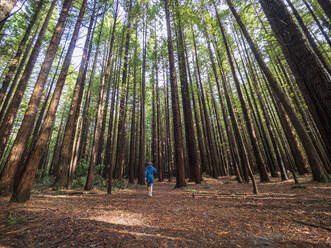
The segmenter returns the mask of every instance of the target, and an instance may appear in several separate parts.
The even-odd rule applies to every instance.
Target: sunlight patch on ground
[[[316,189],[327,190],[331,190],[331,186],[327,187],[329,186],[323,186],[325,187],[321,186],[317,186],[315,187],[311,187],[312,189]]]
[[[190,241],[194,242],[194,240],[187,239],[182,237],[177,237],[169,236],[157,233],[157,234],[146,233],[130,231],[124,230],[116,230],[116,232],[127,234],[131,234],[137,237],[148,237],[164,239],[173,240]]]
[[[111,214],[107,213],[100,215],[96,216],[92,216],[87,219],[92,220],[93,220],[105,222],[118,225],[135,226],[147,226],[142,217],[141,214],[125,213],[121,211],[112,211]]]

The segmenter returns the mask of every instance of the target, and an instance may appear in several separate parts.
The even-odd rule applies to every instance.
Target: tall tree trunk
[[[219,115],[217,109],[213,88],[209,79],[208,78],[209,89],[210,101],[207,100],[209,109],[210,115],[215,116],[215,120],[211,125],[213,141],[215,148],[217,157],[219,158],[218,163],[214,165],[216,167],[217,177],[218,175],[222,176],[225,176],[225,171],[224,156],[221,143],[222,143],[223,135],[220,125],[219,120]],[[217,139],[218,141],[217,136],[216,132],[217,132],[219,137],[220,142],[218,145]],[[211,102],[211,107],[209,103],[209,102]]]
[[[220,89],[219,79],[218,76],[214,59],[211,49],[209,38],[208,34],[206,33],[207,42],[209,54],[214,75],[218,92],[223,115],[223,118],[226,129],[227,134],[229,143],[230,143],[232,147],[235,144],[233,140],[231,139],[230,132],[228,125],[227,116],[225,112],[225,108],[222,97]],[[242,183],[242,179],[237,166],[239,165],[235,164],[235,169],[237,176],[237,180]],[[228,108],[232,108],[232,105],[229,101],[228,104]],[[244,169],[247,166],[242,165]],[[224,88],[224,91],[226,91],[226,88]],[[227,94],[227,92],[224,93]]]
[[[147,43],[146,39],[147,35],[147,19],[145,15],[146,15],[146,10],[144,10],[143,27],[143,52],[142,57],[143,55],[142,68],[142,73],[141,90],[140,117],[140,124],[139,149],[139,153],[138,164],[139,168],[138,177],[138,184],[143,185],[145,184],[144,178],[145,176],[144,165],[145,161],[145,98],[146,70],[146,51]]]
[[[59,159],[60,151],[61,146],[63,137],[63,125],[65,118],[65,110],[62,114],[61,121],[60,123],[58,132],[55,145],[53,151],[53,155],[50,167],[48,173],[50,175],[55,175],[55,173],[57,170],[58,163]]]
[[[245,149],[243,141],[242,136],[240,133],[237,121],[235,116],[234,111],[231,100],[229,94],[229,90],[223,70],[223,65],[222,65],[220,52],[217,48],[215,38],[213,41],[217,55],[217,59],[221,74],[222,84],[227,105],[234,134],[237,145],[237,148],[239,157],[239,161],[240,167],[243,173],[243,179],[247,182],[249,181],[248,176],[249,176],[248,169],[250,166],[250,161],[249,163],[247,152],[246,154]]]
[[[325,70],[326,69],[330,73],[331,70],[330,69],[323,56],[319,50],[313,38],[298,12],[290,0],[286,0],[287,3],[290,7],[299,24],[307,39],[314,52],[317,56],[322,64],[323,64]],[[331,3],[330,4],[331,6]]]
[[[133,79],[133,104],[132,108],[131,125],[130,149],[130,154],[128,166],[129,173],[128,178],[129,176],[129,183],[132,184],[134,183],[135,173],[134,174],[135,168],[135,156],[136,148],[135,150],[136,142],[137,142],[135,138],[136,138],[136,97],[137,71],[137,45],[135,45],[133,59],[134,66]],[[135,28],[136,30],[136,34],[137,32],[137,24]]]
[[[187,71],[185,57],[185,49],[184,40],[179,8],[178,0],[176,0],[176,13],[178,24],[177,29],[177,46],[178,62],[179,66],[181,87],[182,101],[184,116],[185,135],[189,166],[190,170],[190,180],[195,181],[197,184],[201,182],[200,179],[200,162],[198,158],[196,140],[194,130],[191,103],[188,84],[187,79]]]
[[[192,102],[194,113],[196,130],[198,142],[198,145],[200,154],[200,158],[201,166],[199,173],[200,177],[200,181],[202,179],[201,174],[201,169],[207,166],[208,162],[206,155],[205,148],[202,137],[203,137],[201,130],[199,117],[198,113],[195,99],[194,94],[193,85],[191,75],[189,68],[189,63],[187,63],[188,69],[189,78],[191,86],[191,92]]]
[[[29,24],[21,41],[16,52],[15,56],[11,59],[9,67],[6,75],[2,83],[2,86],[0,90],[0,102],[2,102],[8,86],[10,83],[13,77],[22,54],[26,43],[27,42],[31,32],[37,20],[42,7],[44,1],[40,0],[31,19]]]
[[[184,158],[182,138],[181,122],[180,109],[178,95],[178,88],[176,80],[176,74],[174,58],[174,54],[172,42],[171,26],[170,21],[170,13],[168,4],[168,0],[164,0],[164,4],[166,17],[167,33],[168,52],[169,60],[170,81],[171,87],[172,104],[173,116],[174,142],[175,155],[176,169],[176,188],[182,187],[186,185],[185,179]]]
[[[112,93],[111,102],[110,113],[107,138],[104,162],[105,165],[103,175],[107,180],[107,193],[111,195],[112,179],[112,158],[114,142],[115,135],[116,121],[115,119],[115,123],[113,126],[114,118],[114,111],[116,115],[117,111],[117,109],[119,90],[119,80],[117,80],[117,76],[115,75],[119,74],[121,66],[122,53],[124,40],[124,31],[121,40],[121,44],[119,50],[119,55],[118,57],[120,61],[119,64],[118,71],[117,73],[115,69],[114,75],[115,73]]]
[[[56,26],[49,46],[37,80],[25,114],[13,146],[9,157],[6,164],[10,169],[5,171],[9,174],[2,174],[1,180],[7,178],[7,183],[3,183],[4,181],[0,183],[5,192],[9,190],[12,186],[13,177],[16,172],[18,168],[19,163],[32,131],[32,127],[36,117],[42,94],[43,89],[44,87],[53,62],[58,47],[63,33],[65,24],[72,2],[71,0],[64,2],[61,13]],[[28,199],[24,193],[25,196],[21,199],[24,201]],[[15,198],[15,195],[11,200],[21,200]]]
[[[201,103],[200,105],[201,119],[204,125],[204,131],[206,138],[205,143],[207,151],[207,154],[209,162],[207,167],[208,171],[213,177],[217,177],[217,173],[216,172],[213,168],[218,165],[218,161],[216,149],[212,133],[212,129],[211,127],[210,120],[206,105],[207,104],[207,100],[205,98],[204,91],[202,85],[201,75],[199,61],[197,52],[197,48],[196,41],[194,33],[192,28],[193,39],[194,51],[195,60],[198,77],[196,83],[200,93],[200,99]]]
[[[131,11],[132,7],[132,0],[130,0],[128,14],[128,23],[126,29],[126,41],[125,48],[124,59],[121,89],[120,111],[118,129],[117,145],[116,154],[116,158],[114,176],[117,179],[121,179],[124,172],[126,137],[125,131],[126,127],[126,108],[125,104],[126,94],[127,94],[126,89],[128,65],[128,56],[130,43],[131,23],[132,15]]]
[[[39,54],[40,50],[46,31],[49,22],[53,12],[57,0],[53,0],[52,4],[48,12],[42,27],[38,35],[38,37],[33,49],[30,55],[29,61],[28,61],[22,76],[19,82],[13,97],[7,111],[1,124],[0,131],[0,157],[2,156],[4,149],[6,145],[9,134],[14,121],[19,106],[22,100],[24,92],[26,88],[33,69],[35,63]],[[2,184],[0,178],[0,185]],[[1,188],[0,193],[1,195]]]
[[[160,119],[160,105],[159,86],[159,79],[158,75],[159,70],[158,63],[158,55],[157,51],[158,51],[156,31],[156,25],[155,27],[155,69],[156,89],[156,123],[157,129],[156,133],[157,137],[157,153],[159,172],[158,170],[159,177],[159,181],[163,181],[163,163],[164,165],[162,147],[161,141],[162,137],[162,129]]]
[[[79,153],[80,144],[82,135],[82,117],[80,117],[77,123],[75,138],[72,152],[72,156],[69,167],[67,179],[67,183],[66,187],[69,188],[71,187],[73,179],[74,179],[75,172],[77,165]]]
[[[163,65],[163,71],[165,75],[166,73],[166,77],[165,85],[166,83],[165,89],[166,87],[165,98],[165,111],[166,131],[166,141],[167,155],[168,175],[168,179],[169,183],[171,181],[172,173],[172,166],[173,158],[172,160],[173,155],[172,150],[172,137],[170,129],[170,116],[169,98],[169,75],[166,71],[166,65]]]
[[[106,89],[106,86],[105,71],[101,73],[99,89],[99,94],[97,104],[96,118],[94,130],[92,137],[92,146],[89,165],[87,178],[84,190],[89,190],[93,189],[94,177],[94,169],[97,164],[97,159],[100,152],[99,148],[100,148],[99,144],[100,145],[99,141],[101,133],[102,124],[104,107],[104,97]],[[108,67],[108,62],[110,67],[109,56],[107,59],[106,56],[107,54],[104,55],[104,61],[105,59]],[[102,33],[102,30],[99,32]]]
[[[309,3],[305,0],[302,0],[307,8],[309,12],[313,18],[315,22],[323,36],[325,40],[326,40],[330,47],[331,47],[331,41],[328,34],[325,32],[321,24],[320,23],[320,22],[316,16],[311,8]]]
[[[287,61],[297,81],[305,99],[309,109],[320,132],[327,149],[328,153],[331,153],[331,75],[325,70],[315,54],[303,38],[301,32],[295,23],[285,5],[283,0],[267,0],[259,0],[275,35],[278,40]],[[318,179],[318,175],[314,175],[317,176],[316,180],[323,180],[323,175]]]
[[[320,5],[328,17],[330,21],[331,19],[331,1],[329,0],[317,0]]]
[[[87,69],[89,64],[92,47],[92,42],[94,33],[92,33],[93,27],[95,20],[95,14],[96,2],[95,0],[91,18],[84,47],[82,58],[73,94],[70,108],[69,115],[64,133],[64,136],[61,148],[60,157],[58,168],[58,173],[54,185],[60,187],[64,187],[67,183],[67,179],[69,167],[71,161],[73,146],[76,130],[77,123],[80,111],[80,108],[83,95],[87,72]],[[101,19],[104,20],[104,18]],[[103,20],[102,23],[103,26]],[[100,33],[99,36],[100,39]]]
[[[272,153],[270,144],[265,131],[260,113],[255,100],[254,93],[252,90],[251,85],[251,80],[249,76],[246,68],[245,65],[246,64],[250,65],[250,63],[245,63],[241,52],[239,48],[239,54],[244,68],[243,68],[247,82],[248,86],[249,86],[252,100],[250,98],[246,85],[244,84],[244,80],[237,63],[235,59],[235,61],[242,83],[245,92],[247,97],[247,100],[252,111],[252,114],[258,130],[263,147],[264,148],[268,163],[268,167],[271,173],[272,178],[273,177],[278,177],[278,173],[276,171],[276,164]],[[256,81],[255,75],[251,73],[252,81]],[[239,43],[238,39],[237,41],[237,36],[236,34],[236,38],[238,45]],[[254,103],[254,108],[253,106]],[[254,109],[255,106],[255,111]]]
[[[81,162],[84,160],[86,163],[89,159],[89,156],[87,151],[88,141],[88,132],[90,124],[89,121],[89,112],[91,100],[91,89],[95,75],[96,67],[98,59],[100,48],[100,42],[97,42],[97,44],[92,67],[91,72],[89,78],[88,87],[86,91],[85,101],[84,103],[84,107],[82,111],[82,135],[80,145],[81,146],[79,150],[79,161]],[[95,31],[95,26],[97,25],[94,25],[92,33],[93,32]]]
[[[97,157],[96,164],[102,164],[103,161],[102,156],[104,149],[104,138],[106,129],[107,115],[107,111],[109,104],[111,82],[114,66],[113,68],[114,63],[113,56],[113,51],[115,36],[115,32],[117,24],[118,11],[119,1],[117,1],[116,4],[115,11],[113,19],[113,24],[111,28],[111,35],[109,47],[109,54],[108,63],[106,67],[105,75],[105,79],[107,84],[107,93],[106,100],[103,117],[101,130],[100,133],[100,137],[98,147],[99,145],[99,151],[101,152],[98,152]]]
[[[21,75],[22,70],[23,70],[26,63],[27,58],[28,58],[33,47],[34,42],[36,37],[37,37],[38,33],[41,23],[41,21],[40,21],[34,32],[34,33],[27,46],[24,52],[22,59],[21,59],[13,80],[12,80],[10,88],[7,93],[6,96],[3,101],[0,105],[1,106],[0,119],[0,123],[2,121],[7,109],[8,105],[9,104],[15,89],[16,89],[17,83]]]
[[[158,153],[157,144],[156,125],[156,120],[155,95],[155,80],[153,80],[152,83],[152,131],[151,135],[152,139],[151,146],[152,156],[152,160],[158,172],[157,171],[158,176],[160,171],[159,172]],[[154,69],[156,65],[156,61],[154,61]],[[154,53],[156,53],[156,49],[154,49]],[[154,75],[153,74],[154,78],[155,79],[155,73]],[[156,37],[155,38],[156,40]]]
[[[134,177],[136,180],[139,176],[140,169],[139,164],[139,142],[140,138],[139,133],[140,125],[139,118],[139,114],[137,114],[137,119],[135,128],[136,132],[135,137],[135,149],[134,158],[134,162],[136,166],[134,168]],[[139,105],[137,107],[136,107],[139,113],[140,106],[139,106],[140,101],[136,103]],[[136,98],[138,98],[137,96]]]
[[[281,175],[282,180],[288,180],[287,176],[284,163],[280,153],[271,127],[271,123],[267,111],[263,102],[261,94],[260,89],[257,84],[257,76],[254,72],[252,68],[252,63],[248,55],[246,53],[247,57],[250,71],[251,71],[252,79],[250,86],[249,84],[250,88],[251,94],[253,94],[253,88],[251,84],[253,83],[256,92],[257,98],[260,108],[261,108],[268,134],[273,147],[276,158],[276,161],[278,161],[278,163]],[[247,49],[244,43],[244,48],[247,53]]]
[[[104,109],[104,97],[106,85],[110,78],[112,57],[113,53],[113,49],[115,34],[117,18],[118,1],[117,0],[116,10],[110,41],[108,56],[105,69],[104,74],[101,78],[101,82],[99,96],[97,114],[96,124],[95,128],[93,144],[91,154],[90,167],[89,165],[88,175],[85,187],[85,190],[90,190],[93,188],[94,174],[94,168],[97,164],[98,160],[101,161],[101,152],[102,154],[101,145],[101,141],[103,145],[103,134],[102,127],[106,120],[102,115],[102,112],[106,113],[106,109]],[[108,92],[105,93],[108,94]]]
[[[236,87],[242,110],[246,126],[250,139],[257,165],[259,170],[260,176],[260,181],[263,182],[269,182],[270,180],[267,173],[265,163],[258,146],[256,137],[252,126],[251,121],[248,115],[248,111],[241,90],[239,81],[236,74],[233,62],[228,43],[224,28],[222,24],[219,16],[215,7],[216,16],[217,16],[218,23],[220,27],[223,39],[223,42],[225,46],[227,52],[227,56],[230,64],[232,74]]]
[[[230,0],[226,0],[241,29],[254,54],[255,58],[265,75],[273,92],[286,111],[291,121],[294,126],[301,141],[305,149],[313,175],[314,180],[321,181],[327,181],[327,177],[323,168],[320,163],[320,160],[316,151],[310,139],[306,133],[305,130],[293,109],[287,97],[282,91],[279,85],[271,72],[263,60],[262,56],[256,47],[240,18],[233,6]],[[265,8],[269,8],[267,7],[264,5]],[[275,4],[273,0],[271,1]],[[275,24],[276,26],[279,24]]]

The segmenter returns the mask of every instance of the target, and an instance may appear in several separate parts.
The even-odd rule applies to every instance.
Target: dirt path
[[[8,203],[8,198],[0,198],[0,247],[320,247],[331,247],[331,184],[316,184],[307,182],[298,188],[293,188],[293,182],[263,184],[259,186],[261,193],[257,196],[252,195],[250,186],[238,184],[232,180],[224,178],[220,180],[207,179],[199,186],[191,184],[185,189],[174,190],[174,183],[163,182],[155,184],[153,198],[147,196],[145,187],[134,186],[127,190],[118,192],[109,197],[103,191],[95,190],[91,192],[73,191],[53,191],[47,190],[34,192],[30,201],[22,205]]]

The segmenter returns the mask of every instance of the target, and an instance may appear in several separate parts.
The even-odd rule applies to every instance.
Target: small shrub
[[[96,176],[95,174],[94,185],[95,185],[100,188],[105,188],[107,186],[106,182],[103,178],[103,177],[98,174]]]
[[[73,188],[77,187],[75,188],[80,187],[84,187],[86,183],[86,176],[80,176],[82,177],[76,177],[75,180],[74,178],[72,182],[72,186]]]
[[[117,186],[112,186],[112,192],[116,192],[120,190],[119,189]]]
[[[50,187],[54,183],[55,179],[55,177],[53,176],[47,175],[47,173],[43,173],[42,171],[38,171],[37,173],[34,181],[33,188],[38,190]],[[43,175],[45,176],[42,176]]]
[[[116,191],[120,190],[129,188],[128,187],[128,184],[127,180],[123,179],[119,180],[113,180],[112,185],[112,190]]]
[[[102,164],[98,164],[95,168],[95,173],[99,175],[101,175],[103,168],[104,170],[104,165]]]
[[[80,177],[86,176],[88,172],[89,165],[87,161],[83,160],[81,160],[78,165],[75,171],[75,175],[77,178]]]
[[[72,183],[72,187],[75,188],[75,187],[79,187],[79,181],[77,179],[73,179]]]
[[[17,215],[11,215],[13,216],[9,216],[8,220],[8,224],[11,225],[23,223],[26,223],[27,222],[27,218],[25,216]]]

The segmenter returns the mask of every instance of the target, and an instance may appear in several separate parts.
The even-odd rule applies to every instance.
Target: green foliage
[[[12,215],[8,217],[8,223],[9,225],[13,225],[17,224],[26,223],[27,221],[27,220],[26,216],[24,216],[16,214],[17,215]]]
[[[77,177],[77,178],[73,180],[72,185],[73,188],[82,187],[84,187],[86,183],[86,176],[80,176],[82,177]]]
[[[95,168],[95,173],[98,173],[96,174],[101,175],[102,169],[103,171],[104,165],[102,164],[98,164]]]
[[[127,180],[123,179],[119,180],[113,180],[112,185],[112,191],[117,192],[115,191],[126,189],[128,188],[128,184]]]
[[[99,174],[99,173],[95,175],[94,181],[94,185],[95,185],[99,188],[103,188],[107,187],[107,184],[103,177]]]
[[[45,175],[47,174],[42,171],[43,170],[38,170],[36,176],[37,178],[41,178],[36,182],[37,185],[44,186],[51,185],[53,183],[54,179],[55,178],[49,175]]]
[[[89,165],[87,161],[85,160],[81,160],[78,165],[75,171],[75,176],[78,178],[84,176],[86,176],[88,171]]]

